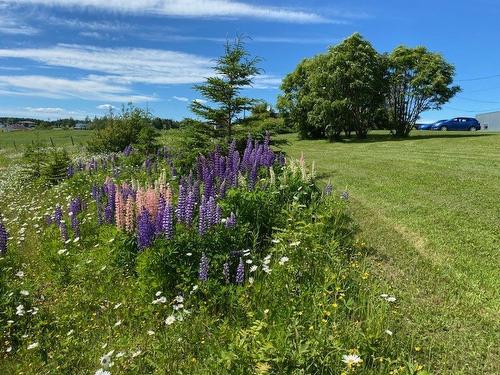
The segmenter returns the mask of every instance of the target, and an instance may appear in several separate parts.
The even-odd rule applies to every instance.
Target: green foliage
[[[26,171],[30,177],[38,179],[43,183],[54,185],[62,181],[67,175],[67,171],[71,161],[66,150],[65,149],[49,148],[45,148],[42,144],[37,142],[27,146],[23,156]]]
[[[152,125],[152,121],[150,113],[142,109],[130,105],[122,108],[122,112],[118,115],[109,114],[104,120],[100,127],[95,130],[88,144],[88,149],[93,152],[118,152],[122,151],[129,145],[133,145],[134,148],[144,153],[149,153],[154,152],[156,143],[157,132]]]
[[[332,139],[339,137],[342,132],[349,136],[352,131],[360,138],[366,137],[367,132],[379,119],[383,110],[385,86],[384,77],[384,66],[381,58],[368,41],[364,40],[359,34],[354,34],[329,50],[326,54],[319,55],[300,63],[296,70],[285,78],[282,85],[283,94],[278,100],[278,106],[289,123],[295,124],[300,131],[302,137],[314,138],[327,136]]]
[[[251,58],[244,44],[242,39],[238,37],[234,42],[226,42],[224,55],[218,58],[214,70],[217,75],[207,78],[205,83],[194,87],[205,98],[210,102],[219,105],[215,108],[201,101],[194,101],[191,105],[191,110],[197,115],[203,118],[211,125],[220,126],[223,132],[231,134],[233,124],[243,110],[248,109],[254,103],[253,99],[247,98],[240,95],[241,90],[252,85],[254,76],[260,73],[260,69],[257,66],[261,59],[255,57]]]
[[[428,51],[425,47],[410,48],[403,46],[398,46],[387,57],[389,90],[387,101],[389,113],[390,127],[394,135],[404,137],[408,136],[422,112],[429,110],[434,110],[438,109],[460,91],[460,86],[452,86],[455,71],[454,66],[444,60],[442,55]]]

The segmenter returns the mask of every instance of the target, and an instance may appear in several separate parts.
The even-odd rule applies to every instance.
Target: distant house
[[[89,128],[89,124],[81,122],[79,122],[75,124],[74,129],[77,130],[88,130]]]
[[[28,120],[24,121],[19,121],[17,124],[21,125],[28,129],[34,129],[36,127],[36,123],[32,121],[27,121]]]
[[[32,128],[27,127],[24,125],[20,123],[14,123],[16,124],[8,125],[7,125],[5,130],[8,131],[20,131],[31,130]]]
[[[481,130],[492,131],[500,131],[500,111],[495,111],[497,112],[491,112],[487,113],[479,114],[476,115],[476,119],[480,122],[481,126]]]

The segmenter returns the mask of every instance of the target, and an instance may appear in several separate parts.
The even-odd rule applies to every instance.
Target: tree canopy
[[[398,46],[387,57],[389,90],[387,97],[387,107],[389,115],[389,124],[394,136],[408,136],[422,112],[434,109],[440,109],[442,105],[449,101],[460,90],[459,86],[452,86],[455,71],[454,66],[450,64],[439,54],[430,52],[424,47],[409,48],[404,46]]]

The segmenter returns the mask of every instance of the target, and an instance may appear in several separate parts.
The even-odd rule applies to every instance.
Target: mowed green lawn
[[[362,231],[360,235],[373,249],[370,259],[374,264],[375,276],[387,291],[397,296],[398,321],[394,323],[394,339],[405,342],[433,372],[451,374],[500,374],[500,134],[448,132],[415,132],[408,140],[395,140],[381,132],[377,132],[364,141],[330,143],[326,141],[299,141],[295,135],[282,136],[290,142],[281,148],[291,156],[298,158],[303,151],[307,162],[315,161],[319,175],[325,179],[330,178],[338,191],[347,190],[350,194],[353,213],[360,225]]]

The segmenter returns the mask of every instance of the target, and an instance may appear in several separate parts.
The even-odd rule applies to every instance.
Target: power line
[[[486,76],[471,78],[458,80],[455,82],[460,82],[475,81],[488,79],[500,77],[500,74],[496,74],[494,75]]]
[[[500,111],[500,109],[499,108],[493,109],[484,109],[476,110],[464,109],[453,107],[447,105],[443,105],[448,109],[450,109],[462,112],[473,113],[478,113],[493,112]]]
[[[488,101],[476,99],[460,96],[456,96],[456,99],[459,99],[466,100],[479,103],[496,104],[500,104],[500,101]]]

